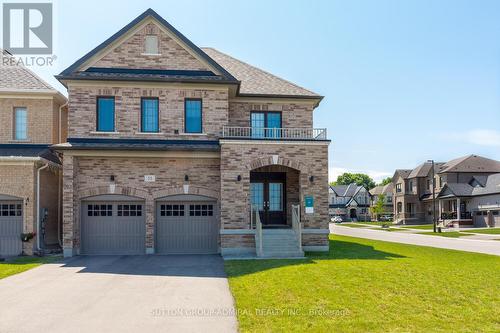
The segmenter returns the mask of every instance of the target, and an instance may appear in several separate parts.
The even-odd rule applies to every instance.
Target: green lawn
[[[487,229],[471,230],[461,231],[465,233],[470,233],[487,234],[500,234],[500,228],[490,228],[492,229]]]
[[[472,332],[500,332],[500,257],[493,256],[340,236],[333,235],[330,242],[330,252],[326,254],[309,254],[305,260],[272,260],[226,261],[225,266],[238,311],[239,326],[242,332]]]
[[[35,257],[20,257],[8,262],[0,262],[0,279],[16,274],[20,273],[41,265],[45,263],[54,261],[58,259],[58,257],[41,257],[43,258]]]
[[[422,232],[418,234],[423,235],[427,235],[438,236],[442,237],[455,238],[471,236],[471,234],[465,234],[461,232],[456,231],[444,232],[439,233],[437,232],[435,233],[431,231],[432,232]]]
[[[361,224],[377,226],[388,225],[392,225],[393,223],[392,221],[382,222],[378,222],[375,221],[371,222],[355,222]]]
[[[411,226],[407,225],[401,226],[399,227],[403,228],[427,230],[433,230],[433,224],[428,224],[424,225],[415,225]]]

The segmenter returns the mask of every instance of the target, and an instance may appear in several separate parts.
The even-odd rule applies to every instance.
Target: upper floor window
[[[251,112],[251,117],[250,122],[252,130],[252,137],[256,138],[263,137],[281,137],[280,129],[282,126],[281,112],[257,112],[253,111],[255,112]]]
[[[110,132],[114,132],[115,128],[114,119],[115,121],[115,101],[114,97],[97,97],[97,131]]]
[[[141,132],[159,132],[159,102],[158,98],[141,98]]]
[[[439,187],[441,188],[443,185],[443,178],[441,177],[439,177]]]
[[[401,183],[397,183],[396,186],[396,192],[398,193],[402,192],[402,185]]]
[[[159,54],[158,41],[158,36],[154,35],[149,35],[145,36],[145,53],[148,54]]]
[[[28,139],[27,134],[27,109],[23,107],[18,107],[14,109],[14,123],[15,127],[14,132],[14,139],[17,140],[26,140]]]
[[[185,99],[185,133],[202,133],[202,99]]]

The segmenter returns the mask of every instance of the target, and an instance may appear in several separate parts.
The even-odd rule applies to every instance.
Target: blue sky
[[[41,75],[56,87],[64,89],[50,76],[59,72],[118,30],[150,6],[199,46],[211,46],[323,95],[325,99],[315,111],[315,127],[327,127],[332,143],[330,149],[330,179],[343,171],[366,172],[378,180],[393,173],[396,168],[411,168],[430,158],[441,161],[473,153],[500,160],[500,1],[421,0],[389,1],[220,1],[64,1],[56,2],[57,65],[51,68],[42,70]]]

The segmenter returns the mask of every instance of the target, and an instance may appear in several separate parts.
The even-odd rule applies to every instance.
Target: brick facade
[[[184,194],[184,185],[189,185],[188,193],[202,195],[219,199],[220,169],[220,162],[218,156],[211,158],[151,158],[118,157],[114,158],[102,157],[77,157],[66,154],[64,164],[64,244],[66,248],[73,248],[77,251],[80,246],[80,202],[82,198],[105,194],[118,194],[138,197],[144,201],[146,222],[146,248],[154,248],[154,240],[155,200],[169,195]],[[144,175],[155,175],[155,182],[144,182]],[[111,182],[111,174],[116,178]],[[184,181],[186,174],[189,180]]]
[[[230,101],[229,106],[229,126],[233,126],[250,127],[250,115],[252,111],[274,111],[281,112],[282,118],[282,127],[295,128],[313,128],[313,103],[291,103],[275,102],[259,103],[250,101],[246,102],[240,101]]]
[[[300,197],[301,219],[304,229],[328,229],[328,143],[303,143],[299,144],[289,143],[259,144],[236,142],[225,140],[221,144],[221,228],[226,229],[250,229],[250,214],[249,210],[250,204],[249,194],[250,180],[250,170],[285,170],[293,176],[287,179],[294,185],[296,192],[292,196],[287,208]],[[328,234],[317,235],[304,237],[303,242],[304,246],[328,245]],[[304,196],[314,196],[314,214],[304,214]],[[226,235],[222,240],[222,247],[232,247],[238,243],[231,239],[238,239],[242,235]],[[242,181],[236,181],[239,174]],[[310,176],[314,177],[311,182]]]
[[[228,93],[227,88],[200,89],[196,88],[187,89],[161,88],[152,88],[126,87],[117,85],[110,87],[93,87],[69,86],[70,111],[69,116],[69,137],[94,137],[98,134],[102,136],[102,133],[91,134],[96,131],[96,104],[98,96],[115,96],[115,133],[105,135],[111,138],[128,138],[132,137],[143,138],[184,139],[213,139],[219,137],[222,130],[222,126],[228,123]],[[184,129],[184,104],[185,98],[202,98],[202,130],[204,135],[183,135]],[[159,101],[159,134],[151,134],[141,133],[141,97],[157,97]]]
[[[0,95],[0,124],[2,124],[2,131],[0,131],[0,143],[16,143],[14,133],[14,108],[19,107],[27,108],[27,140],[21,143],[48,144],[58,143],[58,120],[59,104],[54,102],[52,98],[43,99],[25,98],[2,98]]]
[[[201,62],[188,52],[155,24],[149,23],[94,64],[91,67],[116,68],[133,68],[150,69],[173,70],[210,70],[207,66]],[[144,37],[147,35],[158,35],[158,41],[159,55],[146,55],[144,47]]]

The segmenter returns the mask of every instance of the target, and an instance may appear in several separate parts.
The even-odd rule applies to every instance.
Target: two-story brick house
[[[448,193],[439,193],[446,187],[451,191],[455,190],[457,194],[462,193],[462,189],[472,189],[472,184],[475,179],[481,179],[490,175],[500,172],[500,162],[476,155],[468,155],[443,163],[434,163],[434,171],[431,162],[426,162],[411,170],[397,170],[393,176],[394,194],[394,208],[395,220],[399,223],[433,223],[434,210],[436,210],[436,221],[443,220],[458,221],[462,224],[473,224],[472,211],[474,210],[469,199],[457,197]],[[434,180],[436,200],[433,200],[433,176]]]
[[[384,211],[381,215],[388,217],[392,217],[394,208],[393,207],[393,182],[385,185],[380,185],[375,187],[369,191],[370,195],[370,214],[372,219],[375,220],[378,216],[371,209],[376,206],[379,200],[383,199],[383,205]]]
[[[328,251],[328,144],[325,130],[313,129],[313,111],[321,101],[321,96],[213,49],[197,47],[150,8],[118,32],[56,77],[67,87],[69,96],[68,141],[55,147],[64,154],[64,252],[67,257],[76,254],[220,253],[224,255],[301,256],[304,250]],[[304,209],[306,197],[311,208]]]
[[[60,224],[61,182],[62,174],[61,162],[56,154],[50,149],[50,145],[66,140],[65,111],[66,98],[28,69],[8,59],[0,63],[0,124],[2,129],[0,133],[0,257],[18,255],[22,253],[31,254],[37,250],[42,250],[53,245],[57,247],[59,242]],[[21,242],[21,234],[37,234],[27,242]],[[4,51],[0,54],[2,58],[12,58],[10,54]]]

